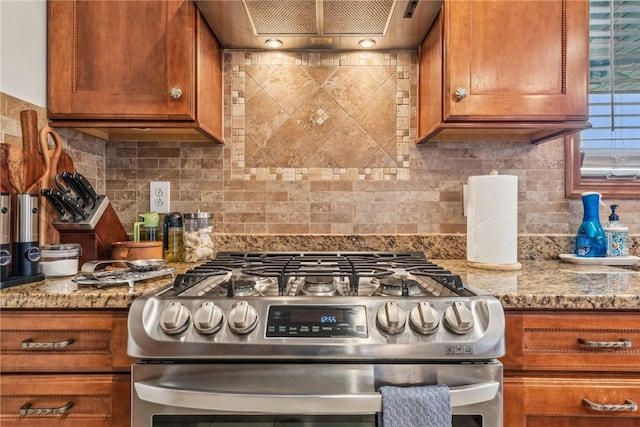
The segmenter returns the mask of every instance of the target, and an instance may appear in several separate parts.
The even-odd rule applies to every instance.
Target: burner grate
[[[423,253],[418,252],[220,252],[215,259],[190,270],[176,279],[173,292],[177,294],[201,282],[204,278],[228,275],[223,281],[221,292],[229,296],[239,296],[248,295],[248,287],[238,280],[249,277],[269,284],[268,295],[285,295],[334,296],[359,295],[359,287],[363,295],[387,295],[410,296],[433,294],[475,295],[465,288],[460,277],[426,259]],[[257,293],[263,296],[264,290]]]

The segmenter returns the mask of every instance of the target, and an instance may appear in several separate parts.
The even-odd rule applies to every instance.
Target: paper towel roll
[[[471,266],[483,268],[512,270],[522,268],[517,261],[517,221],[518,177],[511,175],[483,175],[469,177],[467,192],[467,260]]]

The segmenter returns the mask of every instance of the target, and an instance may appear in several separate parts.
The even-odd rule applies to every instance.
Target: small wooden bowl
[[[162,242],[158,241],[143,241],[139,242],[127,241],[122,242],[116,242],[112,243],[111,254],[111,259],[116,260],[128,260],[133,261],[143,259],[162,259],[163,257]]]

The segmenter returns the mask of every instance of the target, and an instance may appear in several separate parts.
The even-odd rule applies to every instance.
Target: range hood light
[[[363,39],[358,42],[358,45],[363,48],[371,48],[375,46],[376,42],[372,39]]]
[[[283,42],[281,40],[277,39],[267,39],[265,42],[266,45],[271,48],[278,48],[282,46],[283,44]]]

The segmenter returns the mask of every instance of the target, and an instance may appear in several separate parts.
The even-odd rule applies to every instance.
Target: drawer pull
[[[626,339],[622,338],[618,341],[592,341],[581,338],[578,338],[578,342],[580,345],[592,348],[628,348],[632,346],[631,341]]]
[[[33,415],[33,416],[52,415],[66,415],[68,411],[72,408],[74,402],[69,402],[65,405],[57,408],[31,408],[31,403],[25,403],[20,409],[20,415],[21,417]]]
[[[636,412],[638,409],[638,405],[633,401],[629,399],[626,399],[624,404],[601,404],[595,403],[583,397],[583,405],[593,410],[599,411],[614,412],[623,411]]]
[[[21,342],[21,348],[26,349],[36,350],[47,349],[55,349],[64,348],[69,346],[74,343],[75,339],[71,338],[62,341],[54,342],[35,342],[30,338]]]

